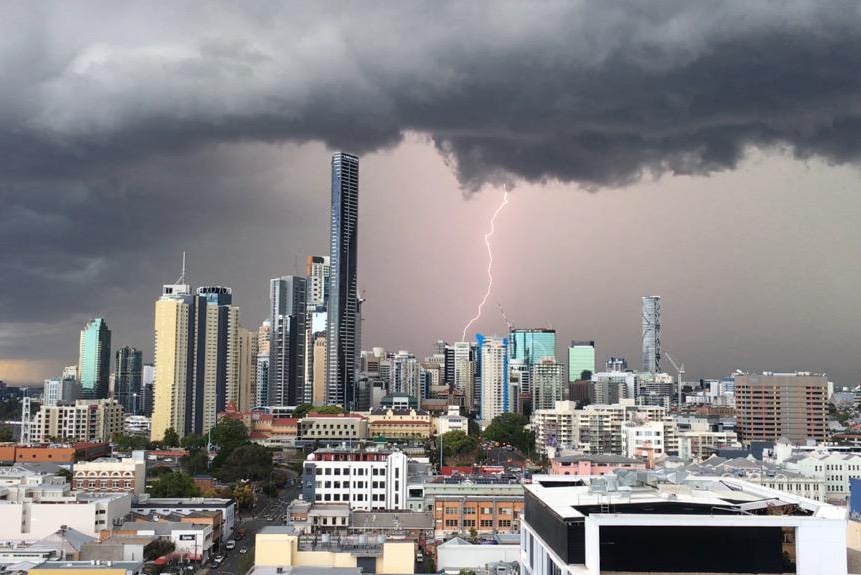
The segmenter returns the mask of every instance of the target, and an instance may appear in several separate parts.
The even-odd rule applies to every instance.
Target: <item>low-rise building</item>
[[[325,414],[311,413],[299,421],[299,439],[306,440],[345,441],[368,439],[368,421],[364,416],[357,414]]]
[[[143,495],[134,503],[131,510],[135,513],[155,519],[166,516],[180,516],[189,518],[191,523],[205,523],[204,519],[209,515],[200,515],[211,513],[213,526],[212,531],[217,542],[220,532],[220,541],[226,541],[233,537],[235,522],[235,515],[236,505],[232,499],[214,498],[152,498],[147,495]]]
[[[622,469],[646,470],[646,463],[643,459],[607,454],[590,455],[586,454],[570,454],[568,455],[560,455],[550,461],[550,474],[555,475],[566,475],[581,476],[604,475]]]
[[[678,454],[681,459],[688,461],[701,461],[709,456],[716,449],[730,447],[740,447],[736,433],[731,431],[694,430],[694,431],[679,432],[678,437],[679,447]]]
[[[248,575],[273,575],[280,574],[313,575],[318,572],[311,569],[301,570],[306,567],[325,568],[325,575],[359,575],[363,572],[379,575],[412,575],[415,571],[416,544],[411,541],[371,541],[361,535],[353,535],[327,538],[301,537],[288,527],[267,526],[261,529],[255,537],[254,567]]]
[[[78,561],[74,562],[62,561],[48,561],[31,568],[28,572],[33,575],[140,575],[143,571],[144,561],[121,562],[107,561]]]
[[[210,557],[215,541],[211,525],[199,524],[184,522],[160,521],[151,522],[143,521],[125,522],[113,533],[120,536],[147,536],[167,540],[174,544],[174,552],[185,559],[193,561],[205,561]]]
[[[673,482],[640,473],[621,472],[613,476],[582,478],[575,483],[565,477],[535,476],[532,483],[525,486],[525,513],[521,535],[521,566],[523,575],[599,575],[603,573],[794,573],[798,575],[847,574],[846,532],[847,510],[732,478],[687,477]]]
[[[806,455],[794,455],[782,462],[788,469],[796,471],[805,476],[824,480],[825,484],[826,495],[829,499],[838,500],[845,500],[849,494],[850,479],[861,478],[861,454],[853,453],[840,453],[814,452]]]
[[[336,447],[319,449],[309,456],[303,465],[303,497],[305,501],[319,503],[349,503],[351,509],[365,510],[386,509],[406,509],[408,458],[405,453],[374,447],[366,448]]]
[[[130,458],[103,458],[88,462],[77,463],[74,467],[72,480],[74,489],[80,491],[100,493],[117,492],[125,492],[140,495],[145,491],[146,483],[146,463],[144,451],[135,451]]]
[[[523,486],[519,481],[488,477],[478,478],[458,477],[445,479],[441,478],[422,484],[410,485],[411,509],[418,511],[432,511],[434,520],[434,537],[441,538],[450,535],[469,535],[474,529],[476,533],[513,533],[518,531],[523,507]]]
[[[435,419],[436,425],[436,433],[442,435],[451,431],[461,431],[468,434],[468,418],[460,414],[460,406],[456,405],[449,405],[446,415],[440,415]]]
[[[126,435],[135,435],[149,437],[151,430],[151,422],[150,418],[142,415],[129,415],[124,418],[123,431]]]
[[[131,499],[130,494],[78,494],[75,496],[69,495],[48,499],[35,500],[29,498],[22,501],[0,501],[0,540],[19,541],[32,541],[44,538],[55,532],[59,525],[64,525],[91,537],[99,537],[100,532],[109,530],[121,524],[125,515],[130,511]]]
[[[419,409],[374,408],[368,413],[368,421],[369,437],[376,439],[384,439],[390,441],[424,440],[430,438],[433,430],[432,420],[429,412]]]

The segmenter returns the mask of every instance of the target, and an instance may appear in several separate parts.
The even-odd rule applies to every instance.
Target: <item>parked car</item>
[[[226,543],[225,547],[227,550],[231,550],[235,549],[236,545],[236,544],[235,540],[231,539]]]
[[[247,554],[248,550],[248,548],[246,547],[241,547],[239,551],[240,554]]]

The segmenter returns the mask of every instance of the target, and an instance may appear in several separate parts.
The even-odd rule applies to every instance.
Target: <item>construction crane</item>
[[[678,409],[681,410],[682,404],[682,394],[683,376],[685,373],[685,366],[683,362],[680,367],[671,356],[668,352],[664,351],[662,355],[666,356],[677,372],[678,404]]]
[[[497,308],[502,316],[510,332],[514,329],[513,323],[511,321],[508,317],[502,306],[500,302],[497,302]]]

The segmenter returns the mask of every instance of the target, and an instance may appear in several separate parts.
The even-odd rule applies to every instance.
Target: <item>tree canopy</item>
[[[442,437],[443,455],[448,456],[469,453],[473,452],[478,446],[478,439],[459,430],[444,433]]]
[[[118,451],[123,452],[129,452],[137,450],[143,450],[147,448],[148,444],[148,440],[146,437],[138,435],[129,435],[120,433],[115,435],[113,440],[113,444]]]
[[[503,413],[492,420],[484,432],[484,437],[489,440],[512,445],[522,451],[527,452],[531,451],[534,446],[534,434],[524,428],[529,422],[526,417],[515,413]]]
[[[158,480],[153,482],[147,492],[154,498],[171,498],[198,497],[201,493],[198,487],[194,484],[193,479],[190,475],[180,472],[173,472],[162,475]]]
[[[307,403],[302,403],[297,406],[294,410],[292,416],[295,418],[303,418],[314,408],[313,404]]]
[[[162,442],[164,446],[169,447],[180,447],[180,439],[178,433],[173,428],[169,428],[165,430]]]
[[[257,481],[268,478],[273,469],[272,454],[270,450],[257,444],[248,443],[233,450],[216,469],[215,474],[221,480],[229,483],[243,479]]]

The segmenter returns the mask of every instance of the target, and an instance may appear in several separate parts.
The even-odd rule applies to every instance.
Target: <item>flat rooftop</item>
[[[535,475],[532,484],[523,486],[563,520],[582,518],[592,513],[719,515],[763,514],[773,507],[784,507],[789,515],[812,516],[831,519],[846,519],[845,509],[759,486],[741,479],[722,477],[688,477],[674,481],[654,473],[621,472],[610,476],[579,477],[575,480],[565,476]]]

